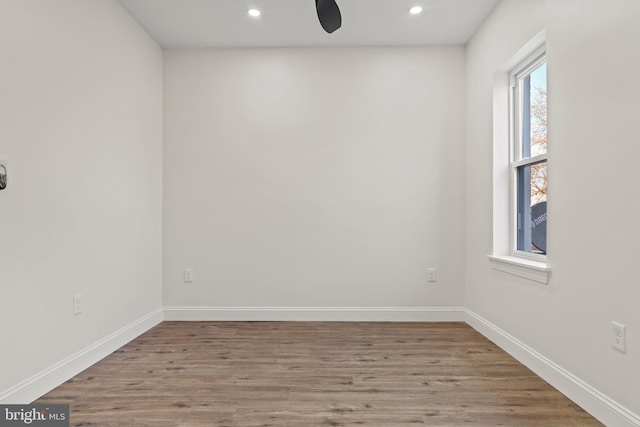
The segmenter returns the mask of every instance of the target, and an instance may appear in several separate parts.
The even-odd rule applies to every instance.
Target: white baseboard
[[[465,309],[461,307],[402,307],[398,308],[380,307],[164,307],[164,319],[176,321],[452,321],[463,322],[465,318]]]
[[[162,309],[158,309],[137,320],[69,357],[42,371],[0,394],[0,404],[28,404],[35,400],[89,367],[156,325],[162,321],[163,314]]]
[[[566,396],[607,426],[626,427],[640,427],[640,416],[627,409],[584,382],[566,370],[498,327],[467,308],[466,313],[466,322],[476,330],[530,369]]]

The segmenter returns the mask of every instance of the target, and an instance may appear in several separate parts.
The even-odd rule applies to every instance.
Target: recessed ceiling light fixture
[[[260,16],[261,15],[261,11],[257,9],[253,8],[248,10],[248,15],[255,18]]]
[[[409,9],[410,14],[414,15],[418,15],[418,14],[422,13],[423,9],[421,6],[414,6]]]

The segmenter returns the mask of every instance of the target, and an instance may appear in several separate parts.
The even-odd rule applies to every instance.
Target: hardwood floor
[[[601,424],[533,373],[464,323],[189,322],[164,322],[41,398],[36,403],[70,403],[71,426],[392,426],[415,425],[444,426],[595,426]]]

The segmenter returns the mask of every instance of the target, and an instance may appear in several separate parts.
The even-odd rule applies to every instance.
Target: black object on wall
[[[0,190],[2,190],[6,188],[7,184],[7,173],[6,166],[2,163],[0,163]]]

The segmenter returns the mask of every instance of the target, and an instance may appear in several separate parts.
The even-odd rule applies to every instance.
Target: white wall
[[[9,159],[9,187],[0,193],[0,395],[23,382],[161,307],[162,51],[115,0],[0,0],[0,159]],[[72,316],[72,295],[82,293],[83,314]]]
[[[9,159],[9,187],[0,196],[0,394],[161,307],[162,213],[164,209],[164,292],[166,307],[456,307],[466,304],[470,309],[632,411],[640,414],[640,291],[631,266],[638,256],[636,223],[640,213],[634,177],[639,148],[633,139],[640,92],[640,27],[640,3],[634,0],[504,0],[468,46],[465,89],[465,51],[461,48],[290,49],[166,51],[164,67],[165,158],[162,170],[162,51],[113,0],[0,0],[0,159]],[[539,285],[492,271],[486,257],[492,249],[492,88],[494,71],[534,35],[546,26],[549,52],[550,192],[549,257],[553,270],[549,285]],[[628,326],[628,352],[622,355],[609,348],[611,319]],[[83,296],[84,314],[71,316],[71,297],[78,292]],[[439,283],[426,285],[426,267],[439,269]],[[182,283],[182,268],[195,267],[195,282]],[[595,166],[600,173],[585,185]],[[467,141],[464,147],[465,104]]]
[[[168,307],[455,307],[463,305],[463,184],[464,48],[405,48],[165,50],[164,302]],[[426,267],[438,267],[439,283],[426,284]],[[195,282],[183,284],[182,273],[186,266],[195,268]]]
[[[599,391],[635,413],[640,415],[640,285],[637,274],[640,204],[637,197],[638,121],[640,92],[640,4],[637,0],[506,0],[501,3],[469,44],[467,57],[466,244],[467,307]],[[491,270],[486,255],[492,251],[492,74],[543,28],[547,29],[549,107],[549,259],[552,269],[549,285],[541,285]],[[611,320],[626,324],[628,345],[626,355],[611,349]]]

